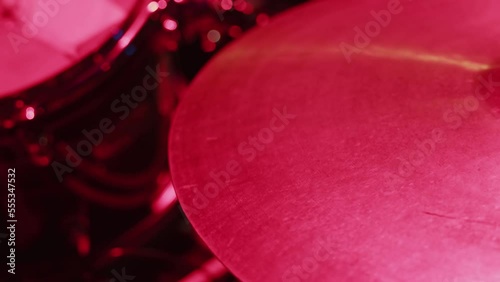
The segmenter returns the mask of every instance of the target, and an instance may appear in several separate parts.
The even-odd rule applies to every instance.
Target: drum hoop
[[[22,109],[18,109],[14,106],[17,100],[23,100],[28,105],[33,104],[37,105],[41,100],[36,98],[59,87],[61,93],[51,93],[51,97],[42,100],[49,101],[41,103],[47,104],[54,100],[68,98],[73,95],[70,93],[81,84],[95,77],[102,76],[107,76],[106,71],[101,68],[104,63],[109,65],[118,60],[119,56],[123,54],[125,50],[139,34],[150,18],[152,13],[147,10],[147,4],[150,0],[137,0],[128,15],[119,27],[117,31],[123,31],[123,34],[118,38],[109,38],[94,51],[83,57],[76,63],[47,78],[43,82],[33,86],[29,86],[22,90],[6,94],[0,101],[1,106],[11,110],[3,114],[11,117],[11,120],[16,124],[23,121],[21,113]],[[102,58],[99,64],[94,61],[97,55]],[[68,73],[75,75],[75,78],[68,78]],[[82,96],[82,94],[75,96]]]

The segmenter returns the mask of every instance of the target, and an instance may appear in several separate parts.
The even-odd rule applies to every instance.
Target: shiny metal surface
[[[0,98],[25,90],[45,81],[79,63],[88,56],[98,51],[104,43],[118,33],[132,12],[132,8],[142,3],[142,11],[147,13],[145,0],[135,0],[117,1],[113,0],[99,1],[81,1],[61,0],[47,1],[23,0],[9,6],[1,3],[10,13],[4,12],[0,14],[0,63]],[[118,42],[123,50],[136,34],[128,34],[127,42]]]
[[[173,180],[179,200],[196,230],[218,257],[243,281],[500,281],[500,94],[500,3],[496,1],[439,1],[374,1],[319,1],[295,9],[277,18],[267,27],[255,30],[214,59],[196,79],[179,107],[170,138],[169,152]],[[367,35],[365,29],[382,10],[393,12]],[[365,33],[363,41],[356,27]]]

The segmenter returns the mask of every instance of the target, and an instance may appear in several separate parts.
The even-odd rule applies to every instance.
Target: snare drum
[[[150,20],[149,1],[139,0],[51,0],[45,1],[31,0],[11,1],[3,0],[0,21],[0,151],[0,162],[17,167],[24,175],[23,192],[50,190],[54,191],[70,189],[86,199],[103,205],[126,208],[139,206],[147,202],[156,188],[157,176],[166,164],[165,142],[167,129],[159,112],[157,90],[166,74],[150,47],[149,40],[158,27]],[[28,181],[28,173],[33,181]]]

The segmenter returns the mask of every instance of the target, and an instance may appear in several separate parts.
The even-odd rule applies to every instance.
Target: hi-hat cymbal
[[[268,26],[252,31],[213,60],[196,79],[178,109],[171,133],[170,160],[174,184],[180,201],[195,229],[224,264],[244,281],[500,281],[500,67],[500,3],[493,1],[388,1],[320,1],[301,6],[278,17]]]

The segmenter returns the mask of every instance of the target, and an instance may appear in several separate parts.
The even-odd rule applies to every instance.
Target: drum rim
[[[0,101],[0,108],[4,110],[0,115],[0,131],[13,129],[18,125],[27,121],[24,112],[28,106],[37,109],[42,109],[42,112],[36,111],[43,115],[50,114],[44,109],[55,105],[59,109],[67,105],[74,103],[80,99],[93,87],[91,84],[99,85],[99,78],[105,78],[113,74],[114,68],[111,66],[118,61],[125,51],[140,35],[153,13],[147,9],[147,4],[150,0],[136,0],[127,16],[122,22],[117,29],[121,34],[120,38],[112,37],[107,39],[95,50],[84,56],[77,62],[48,77],[38,84],[28,86],[20,90],[4,94]],[[96,63],[95,58],[100,56],[100,62]],[[17,107],[19,100],[24,107]],[[110,67],[107,69],[101,67],[106,64]],[[9,122],[7,126],[5,122]]]
[[[137,36],[149,18],[151,13],[147,10],[147,4],[150,0],[136,0],[131,10],[123,21],[119,25],[118,31],[124,31],[118,40],[112,37],[107,39],[103,42],[93,51],[82,57],[75,63],[64,68],[52,75],[48,76],[42,81],[38,83],[18,88],[18,90],[4,93],[0,100],[13,98],[17,100],[17,97],[22,95],[50,85],[52,81],[64,82],[61,84],[65,84],[73,80],[63,77],[66,73],[78,70],[85,77],[90,77],[99,72],[103,72],[101,68],[102,64],[110,64],[116,60]],[[94,62],[96,55],[102,56],[101,64],[99,65]],[[107,51],[101,50],[107,46],[113,46]]]

